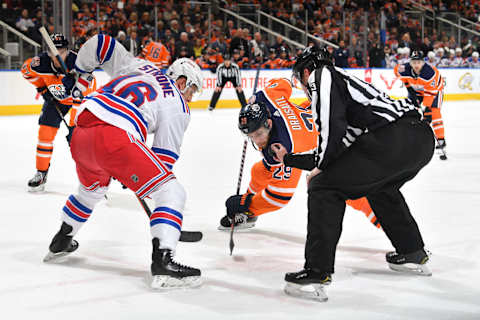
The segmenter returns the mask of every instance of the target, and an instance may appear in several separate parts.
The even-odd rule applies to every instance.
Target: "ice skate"
[[[35,174],[33,178],[28,181],[28,191],[31,192],[39,192],[44,191],[47,180],[48,170],[44,171],[42,171],[38,170]]]
[[[446,145],[445,139],[438,139],[435,148],[436,152],[439,156],[441,160],[447,160]]]
[[[331,274],[315,271],[309,267],[298,272],[286,273],[285,278],[286,284],[284,288],[284,292],[289,295],[300,298],[313,300],[321,302],[325,302],[329,299],[325,292],[324,287],[331,283]]]
[[[240,230],[253,228],[254,227],[258,217],[254,216],[249,216],[245,214],[237,214],[235,217],[235,222],[234,226],[236,230]],[[231,220],[228,216],[224,216],[220,221],[220,226],[219,224],[218,230],[227,231],[231,229]]]
[[[161,290],[166,290],[184,288],[192,288],[200,286],[202,284],[201,271],[198,269],[182,265],[173,260],[173,254],[171,249],[159,249],[159,240],[155,237],[152,241],[153,245],[152,262],[151,268],[152,276],[152,280],[151,285],[152,289]]]
[[[64,222],[63,222],[60,230],[54,237],[49,247],[49,252],[42,261],[45,262],[53,262],[57,261],[61,258],[66,256],[78,249],[79,245],[77,241],[72,239],[72,236],[67,235],[72,231],[72,227]]]
[[[424,249],[408,254],[400,254],[396,252],[388,252],[386,255],[386,260],[390,268],[395,271],[425,276],[431,276],[432,272],[431,271],[426,264],[429,260],[429,255]]]

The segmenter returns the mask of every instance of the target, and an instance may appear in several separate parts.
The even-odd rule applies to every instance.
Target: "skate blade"
[[[299,298],[312,300],[320,302],[325,302],[329,299],[324,290],[324,285],[320,284],[316,284],[302,285],[287,282],[284,288],[284,292],[288,295]]]
[[[394,270],[394,271],[412,274],[424,276],[431,276],[432,274],[431,270],[424,264],[418,264],[408,263],[400,265],[389,263],[388,264],[390,269]]]
[[[255,226],[255,222],[248,222],[235,226],[234,231],[240,230],[244,230],[253,228]],[[230,231],[231,229],[231,227],[225,227],[221,225],[218,228],[218,230],[223,231]]]
[[[166,275],[156,275],[152,277],[151,288],[155,290],[170,290],[188,288],[195,288],[201,286],[203,282],[202,278],[199,276],[193,276],[181,278],[176,278]]]
[[[28,186],[28,192],[36,193],[37,192],[43,192],[45,190],[45,186],[44,184],[36,187],[34,187]]]
[[[67,256],[73,252],[60,252],[58,253],[48,252],[46,256],[44,257],[43,262],[48,263],[52,263],[64,261],[66,256]]]

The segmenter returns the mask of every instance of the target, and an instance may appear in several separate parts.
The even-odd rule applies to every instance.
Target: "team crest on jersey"
[[[61,100],[66,98],[67,96],[65,86],[64,88],[63,84],[56,84],[48,86],[48,89],[51,93],[57,100]]]
[[[280,117],[280,114],[278,110],[276,110],[273,115],[277,117]]]
[[[134,173],[131,177],[131,180],[135,183],[137,183],[139,180],[138,176],[135,174]]]

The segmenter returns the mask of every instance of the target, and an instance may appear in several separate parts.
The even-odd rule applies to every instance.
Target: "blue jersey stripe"
[[[112,94],[108,93],[104,93],[103,95],[120,104],[121,104],[127,108],[135,114],[148,130],[148,124],[145,119],[144,119],[142,114],[141,114],[136,106],[132,105],[126,101]]]
[[[98,36],[97,53],[96,51],[97,57],[97,59],[100,64],[101,64],[101,62],[100,55],[102,46],[104,41],[103,36],[104,35],[100,34]]]
[[[88,100],[93,100],[99,104],[101,106],[111,112],[117,115],[122,117],[127,120],[132,124],[139,135],[141,137],[142,141],[145,141],[145,138],[142,133],[135,120],[130,116],[124,113],[123,112],[112,107],[107,105],[102,101],[101,100],[94,97],[88,97],[88,96],[84,98]]]
[[[105,58],[102,64],[108,61],[111,57],[114,50],[115,44],[115,39],[112,37],[111,36],[110,46],[107,53]]]

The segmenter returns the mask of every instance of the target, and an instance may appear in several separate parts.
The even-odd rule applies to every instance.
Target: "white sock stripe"
[[[51,154],[47,155],[49,154],[41,154],[37,152],[36,155],[36,156],[44,158],[51,158],[52,156]]]
[[[282,193],[294,193],[296,190],[296,188],[283,188],[277,187],[270,185],[269,185],[266,187],[272,191],[274,191]]]
[[[40,140],[37,144],[38,146],[53,147],[53,143],[48,143],[40,142]]]

